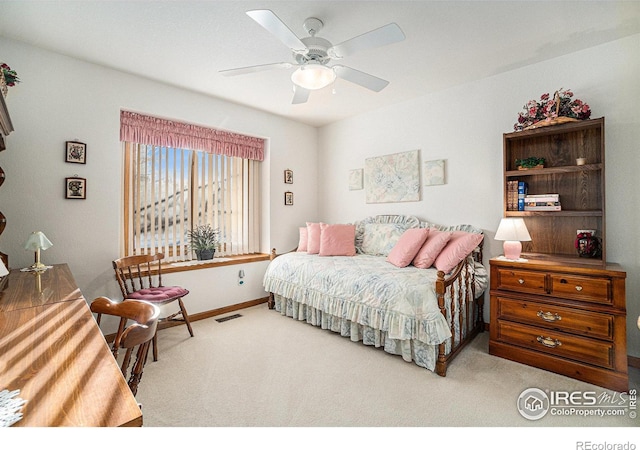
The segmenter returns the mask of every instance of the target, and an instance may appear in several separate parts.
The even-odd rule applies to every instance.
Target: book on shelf
[[[507,180],[507,211],[518,211],[518,180]]]
[[[524,210],[527,211],[559,211],[561,210],[561,206],[559,202],[555,205],[547,205],[533,206],[525,205]]]
[[[525,196],[525,203],[534,202],[559,202],[559,194],[535,194],[533,195],[529,194]]]
[[[536,201],[534,198],[533,202],[531,199],[526,199],[525,202],[525,207],[550,206],[560,206],[560,202],[558,201]]]
[[[524,211],[525,209],[525,198],[528,193],[528,183],[522,181],[518,181],[518,187],[517,194],[518,192],[517,209],[519,211]]]

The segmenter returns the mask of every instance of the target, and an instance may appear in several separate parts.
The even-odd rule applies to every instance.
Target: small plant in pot
[[[208,260],[213,259],[216,250],[218,246],[220,233],[219,229],[215,229],[210,225],[200,225],[188,231],[188,234],[191,250],[195,252],[198,260]]]

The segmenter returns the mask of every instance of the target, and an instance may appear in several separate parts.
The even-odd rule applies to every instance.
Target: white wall
[[[0,189],[0,209],[7,218],[7,226],[0,239],[0,250],[8,254],[11,268],[28,266],[33,262],[33,255],[21,247],[31,231],[42,230],[55,245],[41,255],[45,264],[68,263],[82,292],[89,301],[102,294],[121,299],[110,262],[119,256],[122,213],[122,152],[119,140],[119,111],[126,109],[261,137],[268,138],[267,156],[263,166],[264,189],[262,248],[267,253],[271,248],[288,249],[297,244],[297,227],[317,215],[317,177],[315,163],[317,159],[317,129],[266,113],[81,61],[1,38],[2,60],[18,72],[22,82],[11,89],[6,99],[15,131],[6,138],[7,150],[0,153],[0,164],[6,173],[6,181]],[[263,297],[262,278],[266,262],[250,264],[168,274],[165,281],[184,285],[191,290],[186,306],[191,314]],[[76,139],[87,143],[87,165],[64,163],[64,141]],[[64,200],[64,178],[76,175],[87,178],[87,200]],[[286,186],[291,187],[296,196],[296,205],[284,207],[283,196]],[[299,182],[289,186],[283,183],[283,170],[292,169]],[[237,285],[237,272],[245,269],[246,283],[241,287]]]
[[[485,261],[502,253],[501,244],[493,240],[502,212],[502,134],[512,131],[518,113],[529,99],[538,99],[542,93],[568,88],[591,106],[592,118],[605,116],[606,160],[606,195],[607,253],[609,261],[619,263],[627,273],[628,353],[640,357],[640,333],[636,325],[640,310],[640,241],[635,237],[640,226],[640,194],[637,179],[640,168],[640,120],[637,110],[640,98],[640,34],[618,41],[432,94],[323,127],[319,133],[319,203],[321,219],[330,223],[353,221],[377,214],[412,214],[429,221],[445,224],[471,223],[485,230]],[[347,178],[349,169],[362,168],[367,157],[421,149],[421,160],[446,159],[447,185],[422,187],[422,201],[409,203],[365,204],[365,191],[348,191]],[[488,295],[486,295],[484,318],[489,321]]]

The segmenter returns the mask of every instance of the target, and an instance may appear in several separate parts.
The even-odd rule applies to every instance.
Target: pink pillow
[[[307,250],[308,240],[308,236],[307,227],[299,227],[299,241],[297,251],[300,252],[306,252]]]
[[[410,264],[426,240],[429,234],[429,229],[423,228],[413,228],[405,231],[401,236],[387,257],[387,261],[398,267],[405,267]]]
[[[320,249],[320,240],[321,234],[320,223],[316,223],[306,222],[307,228],[307,253],[312,254],[318,254]]]
[[[321,232],[319,254],[321,256],[353,256],[356,254],[355,247],[355,225],[343,224],[337,224],[329,225],[324,223],[320,223]]]
[[[451,238],[452,232],[440,231],[434,228],[430,228],[427,239],[414,258],[412,262],[415,267],[427,269],[431,267],[439,254],[446,245],[450,238]]]
[[[455,231],[447,244],[435,260],[434,264],[437,269],[447,273],[450,271],[468,255],[471,251],[477,247],[484,238],[483,234],[460,231]]]

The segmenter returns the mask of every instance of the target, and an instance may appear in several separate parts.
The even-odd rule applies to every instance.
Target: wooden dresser
[[[550,260],[530,260],[526,262],[515,262],[493,257],[490,261],[490,334],[489,353],[494,355],[547,370],[620,392],[628,390],[628,376],[626,338],[625,283],[626,273],[614,265],[600,266],[561,263]]]
[[[34,426],[38,427],[67,426],[81,427],[142,426],[142,413],[128,386],[67,265],[59,264],[41,274],[12,270],[9,275],[0,281],[0,390],[20,390],[19,397],[27,401],[21,410],[23,417],[14,427]]]

